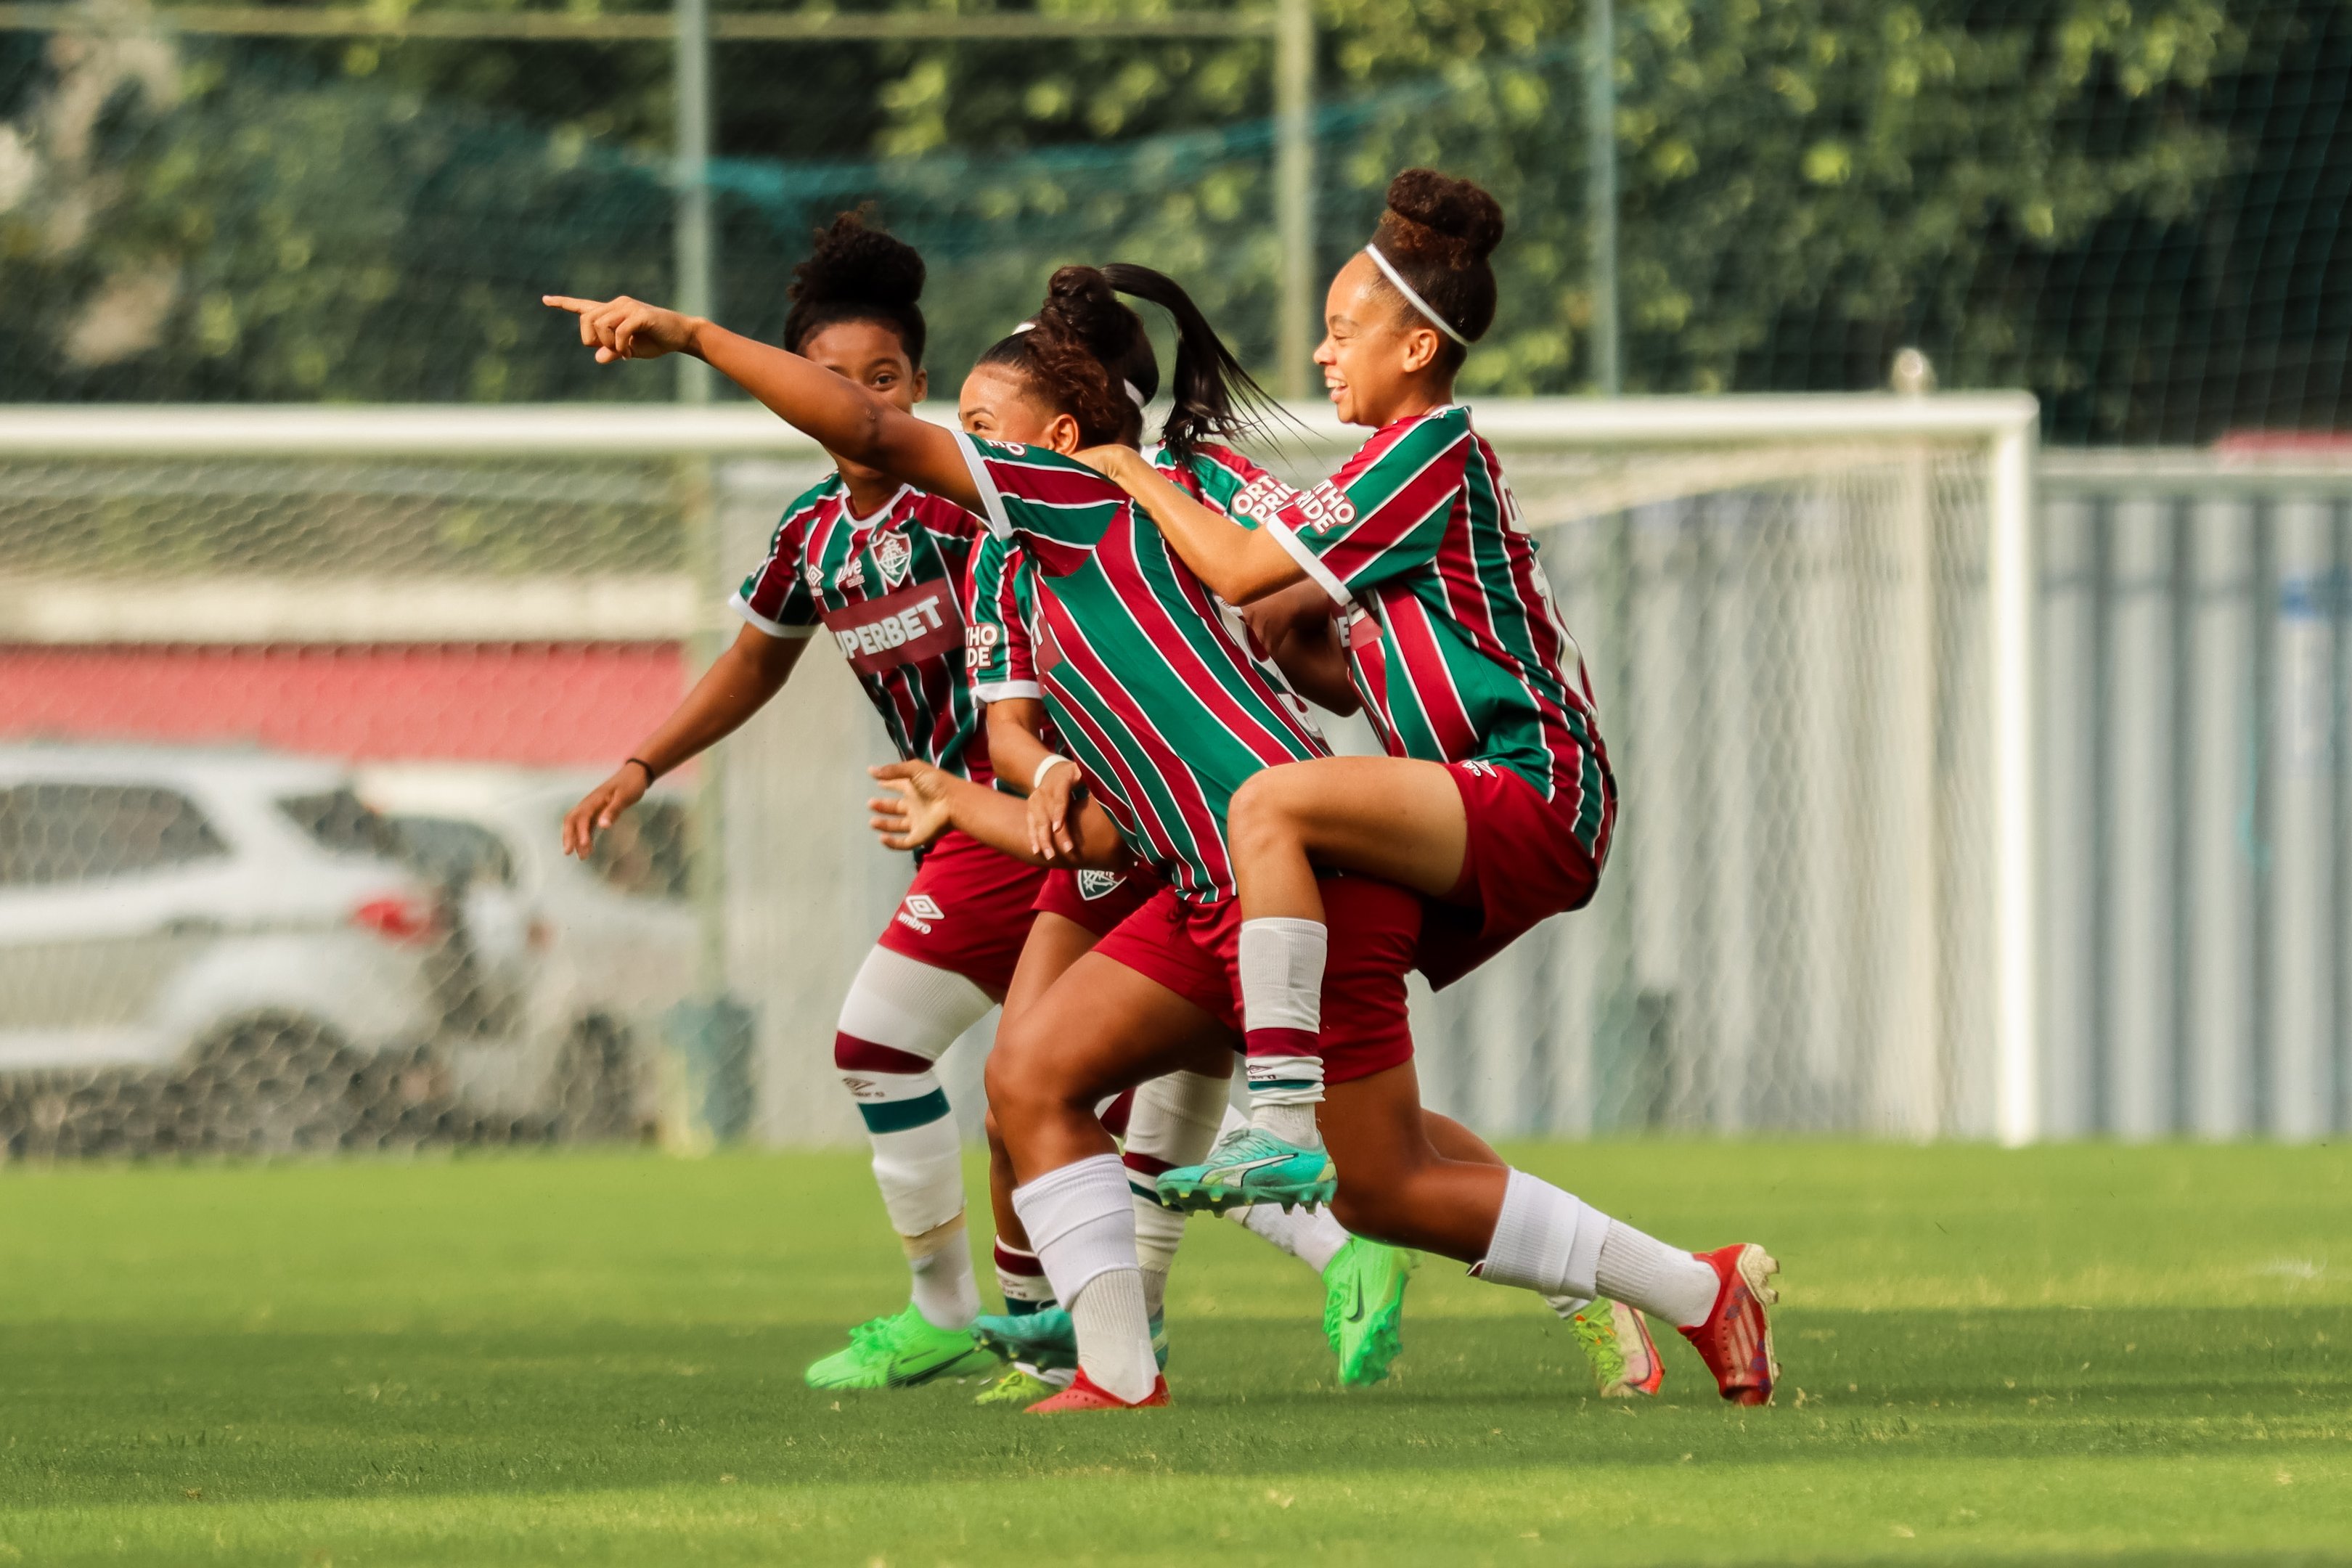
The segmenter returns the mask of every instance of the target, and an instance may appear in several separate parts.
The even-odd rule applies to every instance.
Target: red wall
[[[544,765],[605,763],[623,756],[674,706],[681,692],[685,667],[677,647],[665,644],[549,644],[237,647],[0,647],[0,737],[255,742],[288,751],[362,759],[461,759]]]

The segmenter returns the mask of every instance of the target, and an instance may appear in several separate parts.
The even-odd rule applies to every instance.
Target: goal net
[[[300,1148],[739,1132],[782,1142],[854,1137],[829,1051],[838,998],[904,887],[908,868],[864,831],[865,764],[887,754],[880,729],[840,661],[813,657],[758,721],[660,790],[583,865],[556,852],[562,812],[666,712],[734,625],[723,605],[789,498],[824,471],[822,454],[757,408],[23,409],[0,414],[0,1141],[11,1155]],[[2023,513],[2032,405],[2021,398],[1507,401],[1479,406],[1588,665],[1623,797],[1618,838],[1594,906],[1547,924],[1472,978],[1416,1005],[1424,1085],[1432,1101],[1499,1132],[1655,1128],[2027,1137],[2032,1131],[2032,973],[2024,774]],[[1350,443],[1318,412],[1275,464],[1303,479],[1329,469]],[[975,1116],[981,1037],[950,1055],[950,1094]]]

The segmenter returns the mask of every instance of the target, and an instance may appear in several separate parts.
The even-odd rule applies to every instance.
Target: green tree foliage
[[[1948,385],[2027,384],[2042,394],[2059,438],[2200,439],[2232,424],[2330,421],[2344,388],[2352,278],[2340,217],[2352,193],[2352,5],[2341,0],[1618,0],[1621,299],[1629,387],[1662,391],[1874,386],[1896,346],[1927,347]],[[659,378],[596,376],[537,316],[541,287],[664,293],[669,286],[665,46],[178,42],[135,29],[104,39],[0,35],[0,291],[32,305],[0,325],[7,397],[657,397]],[[1259,363],[1271,362],[1276,306],[1268,42],[1244,35],[1204,39],[726,46],[719,53],[722,296],[730,318],[769,331],[782,321],[782,282],[811,225],[863,198],[932,257],[940,365],[954,367],[1034,303],[1045,269],[1064,260],[1147,259],[1183,277]],[[1368,232],[1389,174],[1417,162],[1482,178],[1510,211],[1502,314],[1465,373],[1472,392],[1566,392],[1586,384],[1591,321],[1580,6],[1571,0],[1322,0],[1318,219],[1326,269]],[[1149,16],[1174,0],[1041,0],[1044,5]]]

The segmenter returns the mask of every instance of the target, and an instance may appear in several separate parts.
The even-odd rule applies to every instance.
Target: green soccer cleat
[[[1336,1192],[1336,1171],[1326,1150],[1301,1148],[1252,1127],[1237,1127],[1219,1140],[1202,1164],[1171,1169],[1157,1177],[1157,1194],[1163,1206],[1185,1212],[1221,1214],[1234,1208],[1273,1203],[1286,1211],[1302,1205],[1311,1210],[1330,1201]]]
[[[810,1387],[831,1390],[903,1388],[940,1378],[992,1372],[994,1360],[976,1343],[971,1331],[940,1330],[929,1323],[912,1303],[895,1315],[873,1319],[850,1330],[848,1347],[813,1363],[803,1375]]]
[[[1656,1395],[1663,1382],[1663,1364],[1643,1314],[1635,1308],[1603,1298],[1590,1301],[1569,1319],[1570,1328],[1591,1366],[1601,1397],[1611,1398]]]
[[[1056,1306],[1021,1315],[983,1315],[976,1321],[972,1337],[982,1347],[1005,1362],[1029,1364],[1041,1370],[1072,1370],[1078,1366],[1077,1341],[1072,1318],[1066,1310]],[[1168,1340],[1163,1316],[1150,1320],[1152,1345],[1159,1365],[1164,1371],[1168,1358]]]
[[[1008,1405],[1025,1410],[1029,1405],[1060,1392],[1061,1385],[1039,1376],[1026,1366],[1016,1364],[1005,1370],[1003,1376],[987,1385],[974,1399],[979,1405]]]
[[[1415,1253],[1361,1237],[1351,1237],[1322,1271],[1327,1291],[1323,1330],[1339,1361],[1342,1386],[1368,1386],[1383,1380],[1402,1350],[1401,1320],[1406,1285],[1418,1260]]]

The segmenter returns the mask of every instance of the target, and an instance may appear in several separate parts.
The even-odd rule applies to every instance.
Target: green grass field
[[[1058,1563],[1558,1562],[2352,1557],[2352,1158],[2342,1148],[1958,1149],[1633,1144],[1522,1150],[1525,1162],[1614,1212],[1689,1245],[1765,1239],[1784,1261],[1780,1406],[1731,1412],[1677,1340],[1663,1401],[1636,1409],[1591,1399],[1579,1354],[1538,1302],[1431,1263],[1414,1283],[1399,1374],[1376,1391],[1339,1393],[1319,1335],[1317,1282],[1234,1226],[1196,1221],[1171,1293],[1175,1410],[1049,1421],[972,1407],[972,1384],[838,1399],[805,1390],[799,1372],[855,1319],[903,1300],[903,1274],[859,1156],[527,1156],[301,1166],[0,1172],[0,1563]]]

